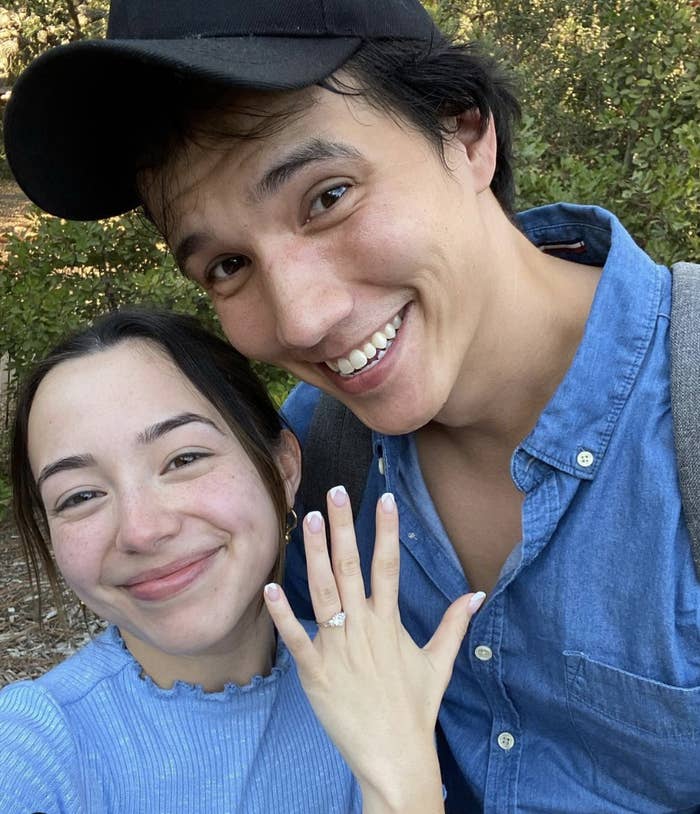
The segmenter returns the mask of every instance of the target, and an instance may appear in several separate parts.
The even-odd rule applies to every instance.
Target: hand
[[[344,627],[321,627],[313,641],[295,618],[279,586],[266,586],[265,599],[270,615],[297,664],[300,680],[320,721],[338,747],[362,787],[365,812],[443,812],[441,781],[434,744],[434,730],[439,706],[470,619],[483,600],[483,594],[461,596],[448,609],[434,635],[425,647],[419,649],[401,623],[397,604],[399,567],[398,515],[392,494],[383,495],[377,505],[375,545],[371,570],[371,597],[366,599],[355,538],[350,503],[344,487],[336,487],[328,493],[328,513],[331,530],[332,568],[329,559],[323,520],[319,511],[308,514],[303,525],[309,588],[316,618],[322,622],[344,609],[346,616]]]

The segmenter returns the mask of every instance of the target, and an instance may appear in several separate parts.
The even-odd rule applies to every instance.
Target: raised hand
[[[404,814],[443,812],[442,788],[434,743],[434,730],[439,706],[470,619],[483,601],[484,593],[462,596],[448,608],[437,630],[426,646],[419,649],[402,625],[397,604],[399,569],[398,515],[392,494],[379,499],[376,514],[376,536],[371,572],[371,597],[366,599],[348,496],[343,487],[336,487],[328,493],[328,513],[331,530],[332,566],[329,560],[322,514],[316,511],[306,516],[303,527],[309,589],[320,631],[312,641],[294,616],[279,585],[266,586],[265,599],[270,615],[297,664],[300,680],[318,717],[361,784],[365,814],[400,811]]]

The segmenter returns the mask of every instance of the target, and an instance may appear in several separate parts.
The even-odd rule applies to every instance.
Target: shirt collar
[[[598,470],[619,415],[634,384],[655,328],[664,278],[656,264],[639,248],[614,215],[599,207],[559,204],[526,211],[519,216],[521,229],[535,245],[559,257],[589,265],[604,266],[586,324],[583,338],[567,373],[534,428],[521,445],[527,453],[582,479],[592,479]]]

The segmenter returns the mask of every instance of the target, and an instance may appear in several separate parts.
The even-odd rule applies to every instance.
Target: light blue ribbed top
[[[38,680],[13,683],[0,691],[0,813],[5,814],[186,814],[208,814],[282,812],[286,814],[360,814],[362,803],[358,784],[318,722],[301,687],[292,657],[280,642],[274,668],[268,677],[257,676],[246,686],[228,685],[222,692],[210,693],[181,681],[165,691],[141,675],[141,668],[125,647],[116,627],[111,628]]]

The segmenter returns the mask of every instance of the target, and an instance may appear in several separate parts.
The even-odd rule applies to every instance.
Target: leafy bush
[[[518,207],[523,208],[561,200],[601,205],[614,211],[638,241],[653,257],[666,264],[700,258],[700,83],[697,70],[700,59],[700,6],[683,0],[613,0],[604,4],[587,0],[439,0],[435,4],[437,17],[464,37],[484,40],[490,49],[514,65],[520,84],[524,115],[517,151]]]

